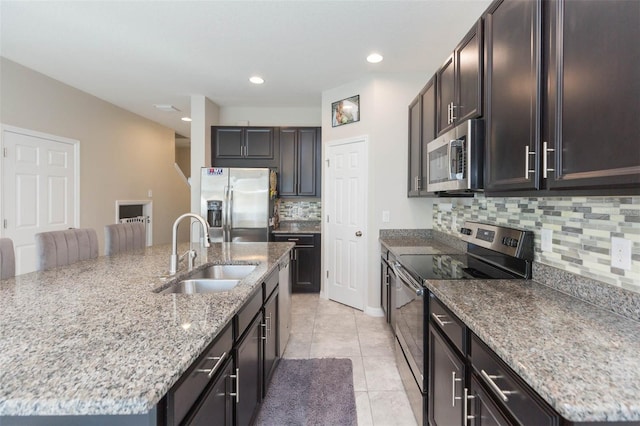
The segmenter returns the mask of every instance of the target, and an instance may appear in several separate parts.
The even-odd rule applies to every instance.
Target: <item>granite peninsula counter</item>
[[[170,282],[160,277],[168,270],[170,245],[149,247],[145,250],[91,260],[44,272],[34,272],[0,282],[0,425],[5,423],[1,416],[112,415],[144,414],[151,411],[181,375],[239,310],[245,301],[293,247],[293,243],[217,243],[207,250],[207,259],[200,260],[201,265],[215,263],[257,264],[256,269],[229,292],[204,294],[157,294],[153,290]]]
[[[533,280],[447,280],[427,282],[427,287],[508,365],[563,417],[571,422],[616,422],[629,421],[640,425],[640,323],[537,282],[535,267]],[[447,246],[433,238],[380,238],[380,243],[395,255],[434,252],[446,252]],[[630,300],[619,300],[619,304],[628,304],[638,315],[637,296],[632,295]],[[611,305],[613,299],[603,289],[600,294],[603,303]],[[450,248],[450,253],[456,253],[458,249]]]

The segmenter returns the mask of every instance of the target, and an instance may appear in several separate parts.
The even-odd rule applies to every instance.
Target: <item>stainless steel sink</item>
[[[189,278],[193,279],[197,278],[218,279],[241,279],[247,276],[255,269],[257,265],[245,264],[238,265],[234,264],[222,264],[218,265],[212,265],[191,275]]]
[[[187,294],[204,293],[223,292],[232,290],[238,283],[255,269],[257,265],[247,264],[236,265],[234,264],[222,264],[218,265],[212,265],[194,273],[186,279],[175,283],[158,293],[163,294],[169,294],[176,293]]]
[[[162,294],[167,294],[176,293],[187,294],[204,293],[223,292],[231,290],[240,282],[240,279],[185,279],[187,280],[180,281],[172,285],[159,293]]]

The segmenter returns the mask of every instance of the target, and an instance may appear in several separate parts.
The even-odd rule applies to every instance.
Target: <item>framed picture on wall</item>
[[[332,103],[332,127],[335,127],[359,121],[360,120],[359,109],[360,100],[359,99],[359,94],[351,97]]]

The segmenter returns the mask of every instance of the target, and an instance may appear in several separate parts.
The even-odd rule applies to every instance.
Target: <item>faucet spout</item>
[[[173,225],[172,240],[172,251],[171,255],[169,273],[172,275],[176,274],[178,267],[179,258],[177,252],[177,231],[179,223],[185,218],[189,217],[197,220],[202,226],[204,234],[204,247],[210,247],[209,236],[209,226],[206,220],[200,216],[196,214],[192,213],[185,213],[178,217],[175,221]]]

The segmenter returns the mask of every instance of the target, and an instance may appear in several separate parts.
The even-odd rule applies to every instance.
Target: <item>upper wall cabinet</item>
[[[456,48],[453,53],[436,73],[437,89],[437,134],[441,135],[452,128],[458,123],[468,119],[482,116],[482,99],[483,29],[481,18],[468,33]]]
[[[436,90],[435,77],[433,77],[409,106],[409,163],[408,186],[408,197],[434,196],[426,191],[427,174],[426,144],[435,138],[435,125]]]
[[[640,2],[625,0],[592,0],[588,1],[552,1],[545,13],[549,26],[546,59],[548,66],[541,166],[543,178],[550,189],[637,187],[640,183]]]
[[[218,167],[277,167],[279,147],[276,128],[270,127],[243,127],[213,126],[212,131],[212,165]]]
[[[308,128],[279,128],[280,152],[280,160],[278,177],[279,181],[279,196],[284,197],[321,197],[321,191],[321,157],[321,143],[320,128],[312,127]]]
[[[541,71],[540,65],[541,5],[540,0],[500,0],[493,3],[484,16],[485,28],[485,50],[486,54],[485,71],[486,75],[485,90],[486,101],[484,114],[486,122],[485,163],[485,191],[501,191],[539,189],[538,168],[535,153],[539,152],[540,138],[540,112],[539,114]]]

